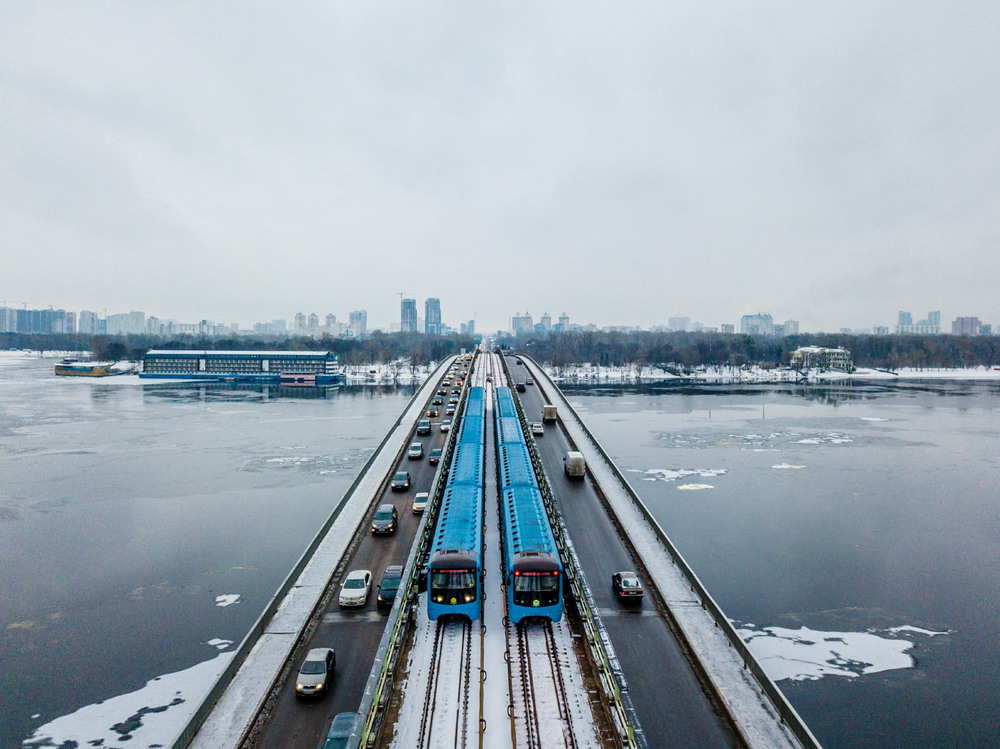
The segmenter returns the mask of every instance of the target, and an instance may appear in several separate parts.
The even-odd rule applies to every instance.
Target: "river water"
[[[1000,421],[1000,388],[984,383],[897,384],[891,387],[671,386],[563,388],[728,615],[733,618],[826,747],[999,746],[1000,727],[997,602],[1000,598]],[[94,741],[156,743],[155,720],[169,714],[135,708],[195,700],[207,681],[202,670],[239,642],[411,396],[414,388],[347,387],[329,390],[135,383],[119,378],[95,381],[51,376],[53,361],[6,354],[0,364],[0,747]]]

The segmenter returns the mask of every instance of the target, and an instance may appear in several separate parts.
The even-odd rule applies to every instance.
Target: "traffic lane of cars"
[[[366,516],[360,529],[363,538],[336,585],[330,606],[307,645],[306,650],[319,647],[330,647],[336,651],[337,665],[331,687],[324,697],[304,699],[295,695],[295,671],[284,686],[277,706],[263,733],[260,747],[316,747],[325,735],[336,713],[355,711],[360,703],[373,661],[388,619],[386,613],[376,611],[377,586],[386,567],[393,564],[405,564],[421,518],[412,512],[412,501],[417,491],[429,491],[438,466],[429,463],[425,455],[434,447],[442,447],[448,435],[440,432],[436,422],[430,435],[412,438],[424,445],[425,458],[410,460],[404,454],[395,470],[409,470],[412,478],[410,489],[400,492],[387,488]],[[364,606],[354,608],[340,607],[338,602],[342,582],[347,573],[358,568],[372,571],[372,588]],[[371,525],[375,509],[386,502],[397,507],[398,524],[396,532],[383,536],[372,536]]]
[[[611,587],[612,574],[622,570],[635,570],[637,565],[601,504],[589,479],[572,481],[563,474],[561,460],[570,446],[561,429],[554,425],[534,441],[542,455],[552,486],[553,492],[598,607],[608,614],[602,617],[631,689],[630,693],[645,734],[657,746],[661,736],[683,735],[687,739],[670,746],[729,746],[733,743],[723,722],[718,719],[696,675],[687,661],[666,621],[656,612],[653,602],[646,596],[640,605],[617,601]],[[540,412],[544,400],[536,387],[529,387],[521,397],[526,416]],[[648,591],[650,584],[641,574],[640,581]]]

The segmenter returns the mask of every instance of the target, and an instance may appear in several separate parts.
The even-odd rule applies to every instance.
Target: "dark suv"
[[[373,534],[391,534],[395,532],[397,527],[398,517],[397,511],[395,506],[387,503],[379,506],[375,514],[372,522],[371,529]]]
[[[402,579],[403,565],[391,565],[386,568],[380,583],[377,598],[377,608],[380,610],[387,610],[391,609]]]

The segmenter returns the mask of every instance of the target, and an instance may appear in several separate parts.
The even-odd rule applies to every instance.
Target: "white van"
[[[564,458],[564,472],[570,478],[583,478],[586,474],[587,468],[584,456],[581,452],[573,451],[568,451]]]

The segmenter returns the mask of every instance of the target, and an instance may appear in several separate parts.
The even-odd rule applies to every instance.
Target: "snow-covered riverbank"
[[[859,368],[852,372],[805,370],[801,372],[788,368],[765,369],[760,367],[704,367],[682,375],[679,370],[670,371],[654,366],[626,365],[617,367],[580,364],[563,366],[545,365],[545,371],[556,381],[587,383],[619,383],[688,380],[706,382],[740,382],[744,383],[797,382],[846,380],[906,380],[927,379],[954,380],[1000,380],[1000,367],[952,368],[903,368],[893,371],[865,368]]]

